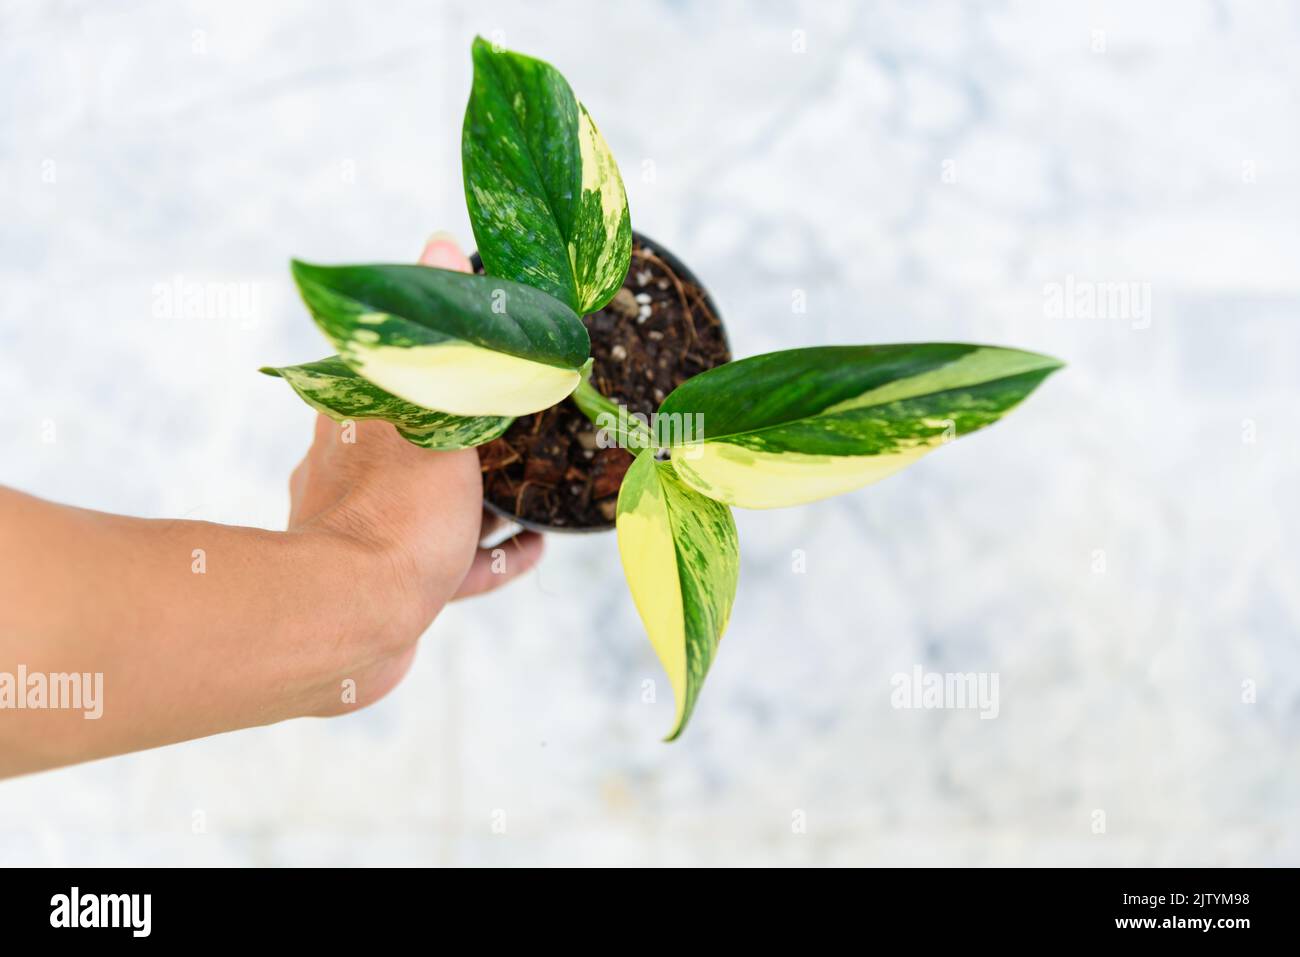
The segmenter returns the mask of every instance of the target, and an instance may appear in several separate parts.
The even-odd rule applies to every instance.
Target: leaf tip
[[[264,366],[258,369],[259,372],[267,376],[282,378],[282,373],[278,367]]]
[[[680,739],[685,730],[690,718],[690,712],[693,708],[684,713],[678,714],[675,718],[675,724],[668,734],[661,741],[661,743],[668,744],[674,743]]]
[[[476,61],[480,58],[491,57],[496,55],[502,51],[499,46],[488,40],[481,35],[476,34],[471,45],[471,58]]]
[[[1044,361],[1043,368],[1049,372],[1054,372],[1066,367],[1068,363],[1063,360],[1056,357],[1040,353],[1038,354]]]

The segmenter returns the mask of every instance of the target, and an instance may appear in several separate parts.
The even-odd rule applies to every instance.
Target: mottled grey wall
[[[716,293],[739,355],[802,344],[954,339],[1018,345],[1062,356],[1071,364],[1008,420],[873,488],[801,510],[740,514],[743,566],[734,620],[685,740],[664,747],[670,702],[641,703],[642,682],[660,676],[620,577],[613,538],[555,539],[541,573],[497,595],[449,609],[424,639],[412,676],[385,702],[346,720],[295,722],[0,784],[0,863],[1300,863],[1300,523],[1297,406],[1300,18],[1294,7],[1248,3],[803,4],[326,4],[0,3],[0,482],[87,507],[278,527],[287,511],[286,476],[308,443],[311,412],[257,366],[310,359],[328,351],[293,295],[286,266],[291,254],[322,261],[410,260],[437,227],[470,239],[460,184],[459,131],[475,31],[556,63],[591,109],[624,169],[635,226],[685,257]],[[892,708],[890,676],[914,668],[999,674],[999,715]],[[247,320],[166,318],[158,289],[177,279],[256,289],[257,309]],[[1052,302],[1069,284],[1135,282],[1139,297],[1117,315],[1064,315]]]

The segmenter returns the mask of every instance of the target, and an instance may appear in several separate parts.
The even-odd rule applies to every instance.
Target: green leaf
[[[662,404],[659,417],[669,423],[686,414],[702,413],[704,440],[675,444],[671,458],[680,477],[697,490],[720,501],[748,508],[780,507],[813,501],[869,484],[899,470],[950,439],[990,425],[1011,410],[1063,363],[1045,355],[997,347],[946,343],[821,347],[765,354],[712,369],[681,384]]]
[[[657,462],[652,449],[639,454],[623,480],[618,499],[616,524],[620,555],[636,607],[673,688],[677,708],[668,741],[680,735],[691,714],[729,618],[737,586],[739,562],[736,528],[729,508],[693,491],[679,480],[669,464]]]
[[[392,423],[403,437],[415,445],[434,450],[449,450],[475,447],[495,439],[505,432],[514,419],[507,417],[460,417],[418,407],[386,392],[355,373],[337,355],[314,362],[278,368],[266,367],[259,370],[266,374],[283,378],[308,405],[337,421],[363,419],[380,419]]]
[[[463,126],[462,153],[466,198],[478,250],[488,274],[532,284],[586,315],[608,304],[622,284],[630,264],[631,226],[623,184],[615,161],[585,107],[579,103],[562,75],[548,63],[512,52],[497,50],[480,36],[473,43],[474,78]]]
[[[529,286],[503,279],[413,265],[316,266],[293,261],[293,276],[314,319],[351,368],[383,389],[418,406],[462,416],[518,416],[546,409],[566,397],[576,386],[590,348],[583,321],[566,305]]]

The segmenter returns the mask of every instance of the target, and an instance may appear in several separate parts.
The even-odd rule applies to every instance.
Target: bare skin
[[[378,700],[399,682],[411,664],[417,641],[448,602],[492,590],[530,569],[542,554],[541,536],[525,532],[503,544],[497,556],[478,544],[494,525],[482,510],[480,471],[475,451],[433,452],[409,445],[386,422],[358,421],[350,443],[340,425],[320,415],[311,447],[290,478],[291,511],[286,532],[181,520],[146,520],[73,508],[0,487],[0,673],[103,673],[103,716],[87,721],[82,710],[0,710],[0,778],[302,716],[343,714]],[[419,260],[427,265],[468,271],[469,263],[450,239],[434,237]]]

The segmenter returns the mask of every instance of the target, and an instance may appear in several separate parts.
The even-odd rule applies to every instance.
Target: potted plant
[[[713,302],[688,269],[659,246],[633,233],[619,169],[592,119],[559,72],[544,62],[494,47],[479,37],[473,45],[474,78],[462,134],[465,193],[478,249],[475,275],[415,265],[319,266],[293,261],[292,272],[305,304],[338,355],[302,365],[261,370],[285,379],[309,405],[338,420],[374,418],[390,421],[409,442],[434,450],[480,448],[488,504],[528,525],[564,531],[616,527],[619,550],[634,602],[674,690],[676,710],[669,741],[680,735],[690,716],[728,620],[737,587],[739,554],[732,509],[793,506],[849,491],[886,477],[946,442],[996,422],[1062,364],[1051,357],[1008,348],[956,343],[857,345],[793,349],[733,361]]]

